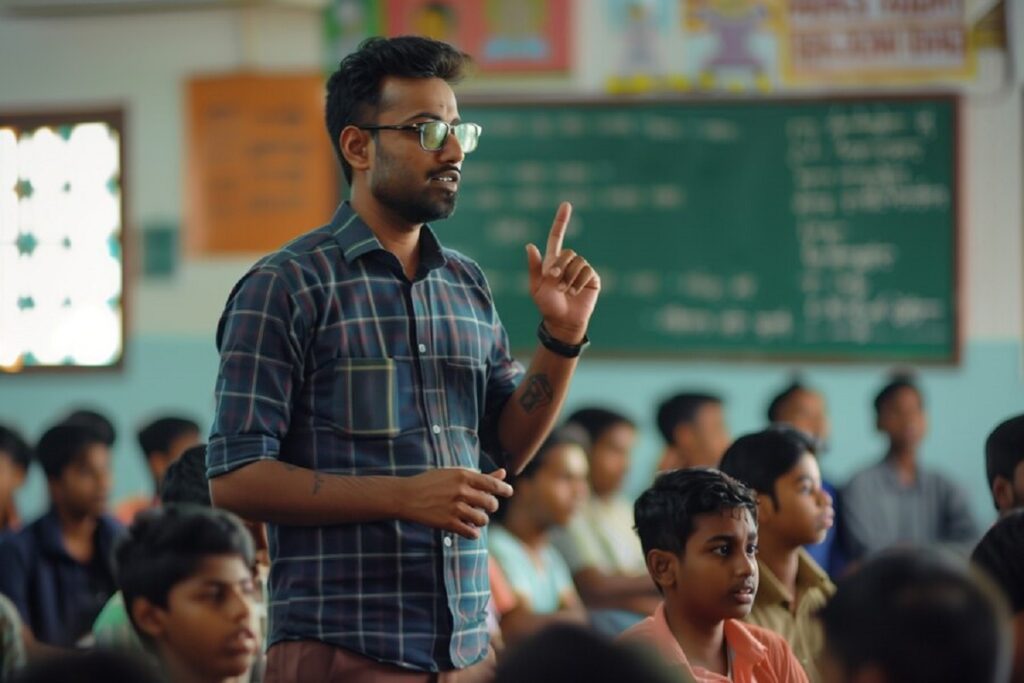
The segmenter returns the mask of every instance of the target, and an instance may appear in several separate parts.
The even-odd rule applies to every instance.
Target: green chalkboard
[[[457,213],[438,226],[444,243],[473,256],[485,269],[514,348],[533,348],[537,314],[527,294],[524,243],[543,244],[558,202],[570,200],[575,209],[567,244],[585,256],[602,274],[603,290],[590,330],[594,354],[777,358],[781,359],[951,362],[957,360],[957,100],[953,97],[770,101],[586,102],[503,103],[465,100],[460,106],[462,118],[484,126],[479,149],[466,159]]]

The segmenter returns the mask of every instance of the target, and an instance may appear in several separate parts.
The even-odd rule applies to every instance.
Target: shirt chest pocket
[[[448,415],[448,424],[453,427],[466,429],[477,433],[482,415],[485,400],[486,380],[486,367],[484,363],[468,360],[448,360],[443,361],[441,365],[444,381],[444,397]]]
[[[329,415],[333,426],[345,435],[355,438],[393,438],[400,433],[399,401],[401,365],[391,358],[348,358],[338,360],[333,368]]]

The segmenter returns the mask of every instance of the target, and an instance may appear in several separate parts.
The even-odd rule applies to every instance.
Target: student
[[[834,585],[802,546],[820,541],[832,525],[833,515],[830,496],[822,487],[817,461],[812,451],[814,443],[795,428],[781,426],[745,436],[736,440],[725,453],[720,467],[721,471],[748,485],[756,492],[759,524],[758,563],[760,582],[754,605],[746,621],[778,632],[789,644],[812,682],[822,680],[815,663],[822,650],[823,638],[816,613],[836,591]]]
[[[828,450],[830,427],[825,400],[821,393],[798,381],[794,381],[771,400],[767,412],[768,421],[773,424],[784,423],[798,429],[813,440],[813,452],[819,458]],[[836,514],[836,523],[830,528],[821,542],[808,545],[806,549],[814,561],[832,577],[838,577],[846,567],[846,560],[842,547],[841,540],[838,490],[830,483],[822,478],[822,489],[831,497]]]
[[[56,656],[49,656],[33,662],[10,679],[10,683],[53,683],[57,682],[96,683],[130,682],[135,683],[167,683],[165,679],[147,662],[128,654],[115,652],[87,650],[63,652]]]
[[[1024,683],[1024,510],[1016,510],[1007,513],[988,531],[973,551],[971,561],[991,577],[1006,596],[1013,616],[1014,648],[1011,683]]]
[[[15,498],[15,494],[25,481],[32,455],[30,448],[17,432],[0,424],[0,538],[9,533],[17,530],[20,526],[20,519],[18,515]]]
[[[996,427],[987,438],[985,446],[987,476],[994,504],[1001,517],[1024,506],[1024,415],[1019,415],[1006,420]]]
[[[636,435],[635,424],[623,415],[603,408],[591,407],[578,410],[570,415],[566,421],[585,430],[591,445],[588,451],[590,494],[567,526],[552,533],[552,541],[566,560],[578,591],[589,611],[592,625],[607,635],[614,636],[652,613],[660,601],[656,590],[647,573],[642,550],[635,532],[632,505],[622,494],[621,489],[630,464],[630,455]]]
[[[95,410],[86,408],[82,408],[74,410],[61,420],[60,423],[80,427],[85,427],[93,431],[106,446],[112,449],[116,442],[117,432],[111,420],[103,414]]]
[[[877,428],[889,439],[887,453],[880,462],[855,474],[842,492],[844,532],[848,555],[853,561],[888,547],[899,544],[925,545],[941,543],[961,548],[965,555],[979,535],[963,491],[951,479],[920,465],[919,449],[926,432],[927,421],[922,393],[910,377],[898,375],[880,391],[874,401]]]
[[[827,645],[820,666],[826,683],[1005,683],[1008,669],[1009,640],[1001,622],[1003,611],[996,596],[970,575],[961,561],[927,549],[895,549],[865,561],[864,565],[839,581],[836,595],[820,612]]]
[[[51,507],[45,515],[6,539],[0,547],[0,591],[13,601],[36,640],[51,645],[70,646],[86,635],[99,610],[116,589],[110,555],[115,540],[123,531],[120,524],[105,514],[111,484],[110,451],[97,433],[88,427],[60,424],[46,431],[36,447],[36,455],[46,473]]]
[[[742,621],[751,610],[758,587],[757,542],[757,506],[752,493],[745,485],[718,471],[701,467],[664,472],[635,503],[636,526],[646,557],[648,571],[665,598],[654,614],[622,635],[623,640],[649,643],[658,649],[664,658],[700,683],[760,683],[808,681],[807,676],[784,639],[772,631]]]
[[[246,673],[252,664],[259,646],[253,597],[255,590],[253,575],[254,549],[252,539],[239,519],[226,511],[187,505],[172,505],[139,513],[116,552],[118,579],[133,624],[140,636],[156,654],[170,683],[215,682],[231,680]]]
[[[716,467],[731,440],[726,423],[721,399],[715,395],[700,393],[682,393],[669,398],[659,406],[657,414],[657,425],[666,445],[658,469],[660,471],[689,467]]]
[[[565,562],[549,540],[551,530],[567,524],[587,493],[586,436],[578,427],[564,426],[553,431],[535,456],[514,481],[516,494],[504,503],[497,517],[500,522],[489,531],[489,549],[516,595],[516,605],[502,616],[500,624],[505,641],[510,646],[552,622],[585,622],[585,612]]]
[[[199,443],[201,438],[198,424],[186,418],[172,416],[158,419],[146,425],[138,434],[138,440],[153,482],[153,496],[135,496],[122,502],[115,508],[115,516],[124,524],[130,524],[136,514],[142,510],[154,507],[159,503],[159,495],[164,473],[170,464],[176,461],[185,450]]]

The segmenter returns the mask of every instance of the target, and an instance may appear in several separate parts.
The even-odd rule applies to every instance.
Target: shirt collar
[[[368,253],[377,251],[386,252],[372,230],[352,208],[350,202],[346,200],[338,207],[329,225],[332,234],[342,250],[346,262],[351,263]],[[442,266],[447,262],[441,245],[435,234],[429,225],[424,224],[420,233],[420,262],[421,270],[431,270]]]
[[[39,519],[38,536],[40,550],[46,554],[52,556],[73,559],[66,549],[61,532],[60,523],[56,509],[51,507],[49,511]],[[97,520],[97,526],[94,537],[100,557],[104,556],[110,549],[120,527],[102,514]]]
[[[732,666],[734,674],[739,669],[752,670],[768,656],[766,646],[759,642],[741,622],[733,619],[726,619],[723,625],[723,632],[726,643],[732,654]],[[693,671],[683,650],[676,639],[667,621],[664,601],[657,608],[653,616],[654,622],[654,641],[671,664],[679,665],[688,671]]]
[[[756,596],[757,603],[767,605],[784,605],[788,610],[794,598],[766,564],[758,559],[760,581]],[[797,552],[798,556],[798,565],[796,583],[798,593],[802,595],[812,588],[819,588],[828,592],[831,582],[826,572],[819,567],[804,549],[800,548]]]

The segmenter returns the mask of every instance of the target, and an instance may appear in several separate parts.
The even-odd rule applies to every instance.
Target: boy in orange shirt
[[[648,571],[665,599],[653,615],[622,634],[624,640],[646,642],[656,647],[663,657],[700,683],[806,683],[808,678],[784,639],[771,631],[740,621],[751,611],[758,584],[757,549],[757,506],[749,488],[715,469],[693,468],[664,472],[637,501],[634,507],[636,524],[646,558]]]

